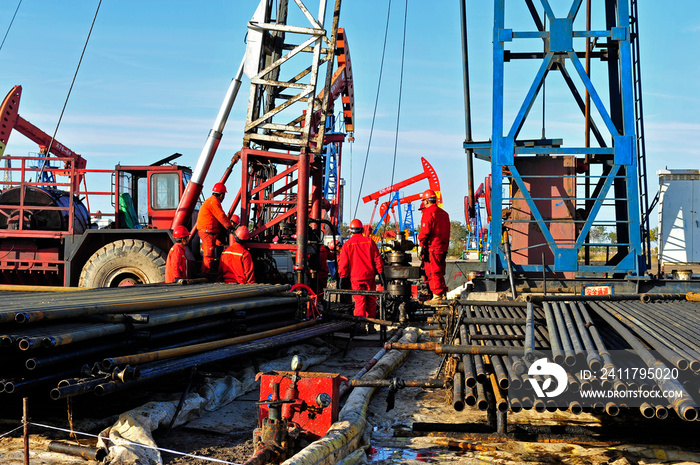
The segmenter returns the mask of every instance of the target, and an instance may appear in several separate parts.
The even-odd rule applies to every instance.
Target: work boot
[[[433,298],[425,302],[425,304],[430,305],[436,305],[443,304],[445,301],[446,295],[444,294],[433,294]]]

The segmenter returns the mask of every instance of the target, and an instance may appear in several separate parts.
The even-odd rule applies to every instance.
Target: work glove
[[[422,262],[428,262],[429,260],[429,251],[427,246],[425,245],[421,245],[421,247],[420,258]]]
[[[385,276],[383,272],[379,274],[380,282],[384,290],[387,290],[387,281]]]

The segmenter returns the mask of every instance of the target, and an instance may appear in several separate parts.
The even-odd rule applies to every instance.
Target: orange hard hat
[[[226,194],[227,192],[226,186],[222,183],[221,182],[217,182],[213,187],[212,192],[215,193],[221,193]]]
[[[241,221],[239,216],[235,214],[233,214],[230,219],[232,223],[239,224],[240,224]]]
[[[243,241],[251,239],[250,238],[250,234],[248,228],[245,226],[240,226],[235,230],[235,235],[238,239]]]
[[[360,233],[362,230],[363,226],[362,222],[358,219],[353,219],[350,224],[349,226],[350,232],[355,233],[353,234]]]
[[[437,196],[434,190],[430,189],[425,190],[421,195],[421,199],[424,201],[429,200],[434,202],[437,201]]]
[[[173,237],[177,239],[179,238],[188,237],[190,233],[189,234],[189,230],[183,225],[179,225],[174,228],[173,233]]]

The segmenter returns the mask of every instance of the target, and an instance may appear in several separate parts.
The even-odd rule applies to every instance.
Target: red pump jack
[[[280,463],[295,453],[298,440],[303,439],[310,442],[323,437],[338,417],[340,397],[339,393],[340,385],[348,382],[347,378],[333,373],[300,373],[301,361],[296,355],[292,361],[292,372],[274,371],[258,374],[256,379],[261,379],[258,426],[254,431],[253,437],[255,450],[254,455],[246,461],[243,465],[260,465],[268,463]],[[281,390],[285,394],[280,397]]]

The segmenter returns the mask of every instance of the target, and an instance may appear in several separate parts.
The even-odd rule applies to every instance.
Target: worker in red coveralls
[[[254,269],[252,257],[250,253],[242,244],[242,242],[250,239],[250,235],[247,227],[243,226],[239,226],[235,232],[235,240],[222,254],[219,271],[220,280],[226,283],[233,283],[246,284],[255,283]]]
[[[446,259],[450,237],[450,221],[448,213],[437,205],[437,195],[431,188],[421,194],[422,202],[421,228],[418,237],[418,241],[422,249],[421,254],[429,287],[433,294],[433,298],[427,303],[438,303],[446,298],[447,287],[444,279],[446,264]]]
[[[201,243],[203,259],[202,266],[202,272],[210,277],[215,277],[218,270],[218,252],[217,247],[221,247],[224,243],[226,234],[230,231],[233,232],[236,226],[231,221],[223,210],[221,204],[226,195],[227,189],[223,183],[219,182],[214,185],[212,191],[212,195],[204,201],[199,211],[197,221],[197,228]]]
[[[344,243],[338,258],[338,269],[341,282],[349,276],[352,290],[376,290],[375,275],[379,274],[382,284],[386,289],[386,284],[384,276],[384,266],[378,248],[372,239],[362,235],[363,226],[360,220],[354,218],[350,224],[351,238]],[[355,303],[354,316],[376,318],[376,297],[356,295],[353,296]]]
[[[192,278],[194,272],[193,268],[195,260],[193,254],[187,246],[190,232],[185,226],[179,225],[173,230],[174,244],[170,250],[166,261],[165,280],[166,283],[172,283],[180,279],[187,279]]]
[[[332,240],[327,246],[328,250],[327,263],[329,274],[330,279],[335,281],[337,278],[337,264],[336,241]]]

